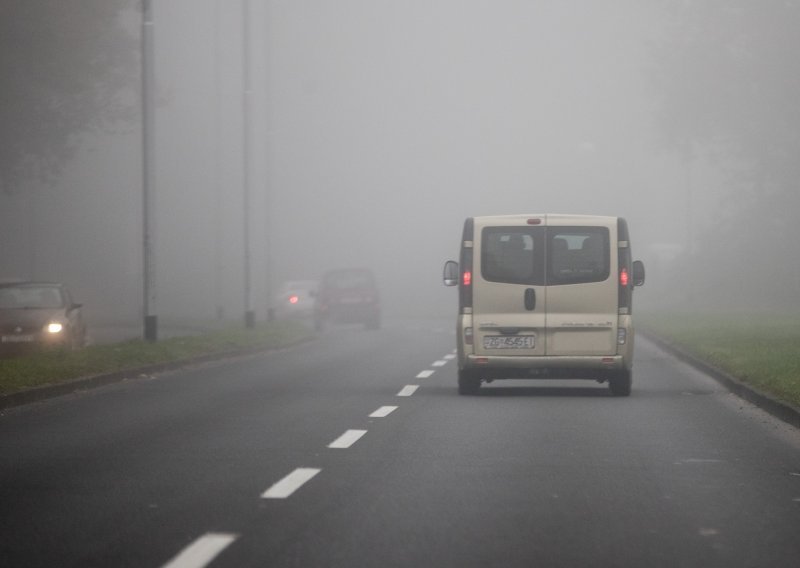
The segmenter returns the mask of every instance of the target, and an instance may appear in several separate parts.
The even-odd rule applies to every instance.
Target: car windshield
[[[59,308],[63,307],[64,303],[62,295],[58,287],[52,286],[19,286],[17,287],[5,287],[0,289],[0,309],[26,309],[37,308],[46,309]]]
[[[373,280],[370,274],[365,272],[343,272],[329,275],[326,279],[327,286],[332,289],[352,289],[369,288],[373,286]]]
[[[285,283],[282,287],[283,291],[289,292],[308,291],[313,291],[316,287],[316,282],[303,280],[301,281],[289,281]]]

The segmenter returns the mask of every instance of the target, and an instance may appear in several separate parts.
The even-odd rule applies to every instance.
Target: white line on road
[[[406,397],[410,396],[420,387],[417,385],[405,385],[397,394],[397,396],[401,396]]]
[[[328,445],[328,448],[349,448],[364,435],[368,432],[365,430],[348,430],[338,438],[335,441]]]
[[[322,470],[317,468],[299,468],[294,471],[273,485],[260,496],[266,498],[280,499],[287,498],[304,484],[318,474]]]
[[[455,359],[456,356],[453,354],[448,354],[444,356],[444,359],[449,360]]]
[[[163,568],[201,568],[207,565],[228,546],[238,538],[238,535],[227,533],[207,533],[185,548],[168,563]]]
[[[391,413],[399,407],[395,406],[382,406],[369,415],[369,417],[380,418],[386,417]]]
[[[447,362],[447,360],[438,360],[434,362],[433,361],[432,366],[436,367],[440,367],[445,365]]]
[[[426,370],[421,372],[415,377],[418,378],[428,378],[432,375],[433,375],[435,371],[433,370]]]

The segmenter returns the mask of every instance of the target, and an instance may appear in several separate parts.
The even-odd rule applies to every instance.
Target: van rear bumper
[[[622,355],[596,356],[557,356],[525,357],[503,356],[482,356],[468,355],[462,362],[461,369],[475,371],[485,379],[555,377],[566,378],[571,377],[580,378],[595,377],[610,372],[619,371],[630,367]]]

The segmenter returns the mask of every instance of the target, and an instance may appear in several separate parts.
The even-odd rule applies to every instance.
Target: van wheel
[[[609,388],[613,396],[628,396],[631,394],[632,384],[632,375],[631,370],[624,370],[614,373],[609,379]]]
[[[473,372],[459,369],[458,374],[458,391],[460,395],[474,395],[479,393],[481,382],[480,377]]]

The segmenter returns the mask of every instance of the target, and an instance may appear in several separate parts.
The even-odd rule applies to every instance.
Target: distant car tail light
[[[464,329],[464,340],[465,344],[470,345],[474,344],[473,343],[473,329],[472,327],[468,327]]]
[[[291,295],[289,298],[289,303],[293,304],[297,304],[299,300],[299,296],[297,295]]]
[[[623,267],[620,272],[620,277],[619,275],[620,280],[619,282],[621,287],[627,287],[629,284],[630,279],[629,274],[627,268]]]
[[[469,286],[471,285],[472,275],[471,271],[464,271],[463,276],[463,285],[465,286]]]

